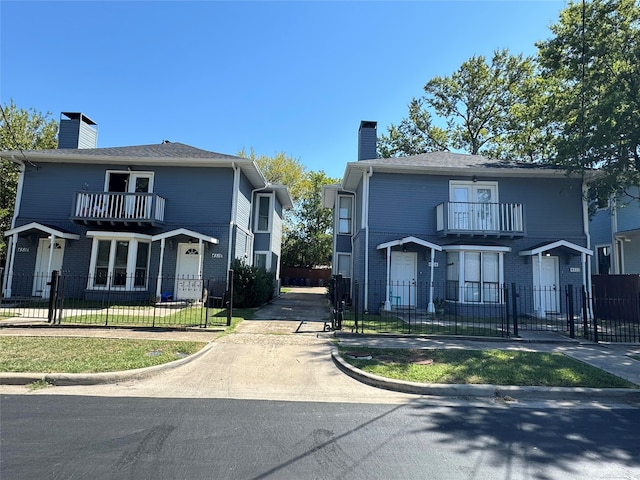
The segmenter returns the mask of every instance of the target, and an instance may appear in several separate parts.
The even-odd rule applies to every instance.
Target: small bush
[[[250,266],[239,260],[234,260],[232,267],[234,271],[233,280],[234,292],[233,299],[234,307],[243,308],[247,308],[256,307],[262,305],[273,298],[274,284],[274,278],[272,274],[263,269]]]

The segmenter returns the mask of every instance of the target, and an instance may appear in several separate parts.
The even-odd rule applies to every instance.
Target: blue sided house
[[[20,172],[15,211],[11,228],[3,234],[8,238],[7,262],[3,280],[3,296],[8,297],[48,297],[47,282],[53,270],[85,278],[73,284],[76,292],[65,294],[89,299],[107,291],[113,293],[122,292],[145,299],[201,300],[206,279],[225,280],[232,261],[237,258],[270,271],[279,280],[283,212],[293,206],[287,187],[268,183],[254,162],[244,158],[202,150],[188,145],[166,141],[152,145],[97,148],[97,125],[82,113],[67,112],[61,116],[58,149],[50,150],[1,152],[1,156],[19,165]]]
[[[396,158],[376,158],[376,122],[362,122],[359,131],[358,161],[347,163],[341,183],[323,187],[323,204],[334,211],[333,273],[347,279],[353,296],[355,282],[359,285],[359,303],[369,312],[405,308],[434,312],[435,305],[443,303],[464,313],[464,308],[485,309],[488,314],[507,305],[503,286],[516,284],[532,294],[528,299],[522,298],[521,312],[541,317],[564,310],[563,291],[569,285],[590,289],[591,247],[584,179],[570,177],[562,170],[531,164],[499,161],[482,156],[443,152],[435,152]]]
[[[598,209],[592,218],[590,228],[595,254],[593,260],[593,273],[604,275],[613,274],[640,274],[640,187],[630,188],[627,193],[611,198],[607,204]]]

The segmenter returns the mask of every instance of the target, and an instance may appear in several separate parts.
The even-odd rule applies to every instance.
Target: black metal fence
[[[456,282],[434,283],[407,282],[403,283],[372,282],[363,284],[334,276],[329,287],[334,308],[334,328],[362,333],[419,334],[438,334],[501,337],[517,337],[526,332],[554,332],[574,338],[579,337],[594,341],[627,342],[640,342],[640,323],[616,312],[638,308],[638,298],[617,298],[592,300],[582,286],[567,285],[564,289],[539,288],[529,285],[468,284],[460,285]],[[625,309],[617,308],[624,304]]]
[[[53,324],[181,328],[192,327],[227,326],[231,324],[233,304],[233,271],[229,271],[228,279],[199,279],[194,277],[150,276],[146,277],[132,276],[95,277],[84,275],[59,274],[54,271],[50,277],[45,275],[13,275],[11,284],[12,296],[4,299],[0,305],[0,314],[4,318],[21,318],[46,319]],[[157,285],[162,286],[160,295],[156,295]]]

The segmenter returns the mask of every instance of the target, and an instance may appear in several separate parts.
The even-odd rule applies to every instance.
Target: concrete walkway
[[[348,365],[336,354],[335,341],[344,346],[379,348],[436,348],[497,349],[560,352],[607,371],[640,385],[640,361],[632,359],[630,355],[640,355],[640,345],[583,344],[560,337],[482,340],[446,337],[399,337],[354,335],[342,332],[332,333],[324,331],[325,324],[330,318],[330,309],[322,288],[298,288],[256,311],[255,319],[242,322],[234,333],[217,338],[219,333],[199,330],[187,331],[135,329],[60,328],[10,327],[0,328],[0,335],[53,335],[209,341],[206,348],[193,357],[150,369],[93,375],[51,374],[46,379],[59,386],[36,391],[32,394],[78,394],[82,395],[233,398],[308,401],[393,403],[406,401],[420,395],[484,398],[511,397],[517,399],[571,400],[576,399],[640,402],[640,391],[625,389],[573,389],[480,385],[430,385],[399,382],[368,375]],[[22,385],[45,376],[41,374],[0,374],[0,393],[32,393]]]

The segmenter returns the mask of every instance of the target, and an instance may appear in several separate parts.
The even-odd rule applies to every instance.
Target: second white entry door
[[[390,301],[392,307],[404,306],[405,307],[415,307],[416,303],[416,287],[417,265],[417,252],[409,252],[391,251],[391,257],[390,280],[391,281],[390,290]]]
[[[200,264],[202,257],[198,244],[179,243],[178,246],[176,272],[176,282],[174,300],[200,300],[202,297],[202,281]]]

